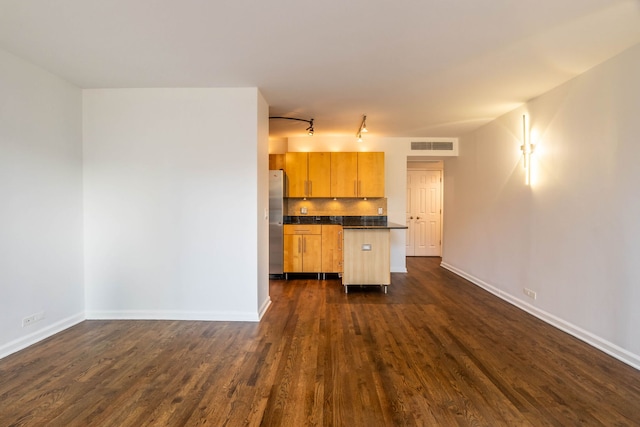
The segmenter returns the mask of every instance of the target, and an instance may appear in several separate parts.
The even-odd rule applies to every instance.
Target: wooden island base
[[[377,285],[383,287],[386,294],[390,283],[390,230],[386,228],[344,228],[344,269],[342,277],[342,283],[347,294],[349,285]]]

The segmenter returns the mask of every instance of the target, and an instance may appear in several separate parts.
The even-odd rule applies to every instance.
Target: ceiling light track
[[[309,125],[306,129],[307,132],[309,136],[313,136],[314,132],[314,119],[312,118],[308,120],[304,119],[296,118],[292,117],[276,116],[270,116],[269,119],[280,119],[298,121],[304,122],[309,124]]]

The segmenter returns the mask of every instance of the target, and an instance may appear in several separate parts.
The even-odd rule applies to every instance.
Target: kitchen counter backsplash
[[[340,199],[320,198],[316,199],[310,198],[306,199],[292,198],[288,198],[285,215],[294,216],[307,216],[311,217],[316,216],[387,216],[387,198],[382,198],[357,199],[355,198]]]
[[[284,224],[335,224],[347,226],[367,226],[378,225],[382,226],[387,225],[387,216],[316,216],[307,215],[303,216],[285,216],[283,219]]]

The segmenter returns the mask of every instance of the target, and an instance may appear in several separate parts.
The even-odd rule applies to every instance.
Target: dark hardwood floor
[[[241,426],[308,426],[574,426],[579,425],[640,426],[640,372],[542,322],[439,267],[440,258],[408,258],[409,274],[393,274],[388,295],[379,288],[352,287],[346,295],[337,280],[305,280],[271,281],[272,306],[260,323],[169,321],[87,321],[0,361],[0,426]]]

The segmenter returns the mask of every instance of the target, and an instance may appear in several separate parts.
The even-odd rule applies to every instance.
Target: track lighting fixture
[[[307,132],[309,136],[313,136],[314,132],[314,119],[312,118],[308,120],[297,118],[278,116],[270,116],[269,119],[278,119],[291,120],[304,122],[309,124],[309,126],[305,129]]]
[[[360,125],[356,134],[357,138],[358,138],[358,142],[362,142],[362,133],[364,133],[368,132],[367,128],[366,127],[366,115],[363,115],[363,117]]]

